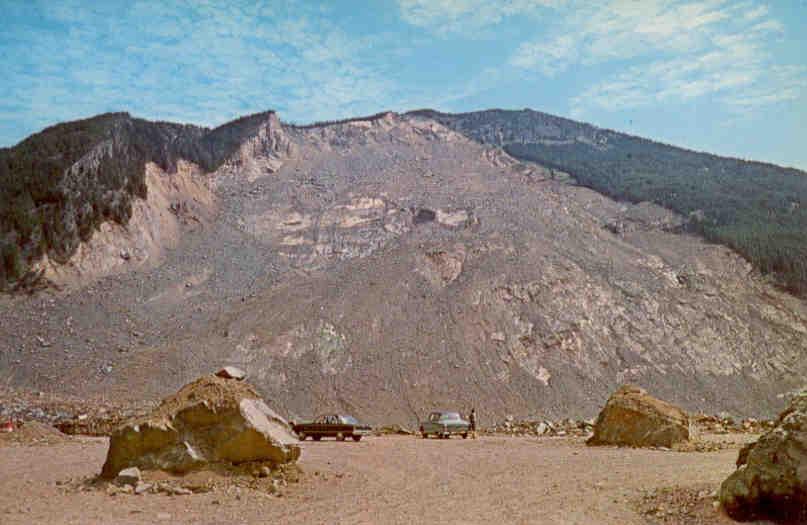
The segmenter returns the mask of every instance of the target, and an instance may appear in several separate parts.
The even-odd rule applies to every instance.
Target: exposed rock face
[[[127,423],[112,434],[106,461],[102,470],[102,477],[113,479],[122,469],[133,467],[149,470],[157,469],[175,472],[185,472],[210,462],[239,463],[249,461],[270,461],[276,463],[286,463],[299,458],[299,448],[287,422],[271,410],[251,387],[242,381],[230,380],[211,375],[203,377],[184,387],[175,395],[166,399],[151,414]]]
[[[687,413],[675,406],[651,396],[643,389],[629,385],[623,385],[612,395],[601,412],[594,426],[594,434],[588,441],[588,445],[619,445],[639,447],[671,447],[677,444],[688,441],[693,438],[694,428]]]
[[[779,417],[775,428],[762,436],[757,442],[742,450],[738,459],[738,469],[722,483],[719,496],[721,503],[730,516],[739,520],[761,519],[766,518],[791,523],[807,523],[807,392],[803,392]]]
[[[207,372],[211,363],[227,363],[247,371],[251,383],[285,415],[308,417],[322,411],[346,411],[371,423],[396,423],[410,427],[434,406],[481,407],[488,413],[585,419],[597,414],[603,400],[623,383],[653,384],[654,394],[689,410],[767,417],[782,410],[780,394],[802,385],[807,372],[807,305],[760,279],[747,262],[727,248],[671,231],[674,223],[650,207],[616,202],[593,191],[559,181],[548,168],[519,162],[500,150],[479,144],[429,119],[388,114],[371,119],[302,128],[280,125],[265,116],[235,128],[231,137],[250,144],[208,177],[215,200],[215,217],[201,228],[186,228],[156,266],[136,265],[137,251],[120,268],[138,268],[56,296],[38,295],[0,302],[0,348],[1,383],[44,391],[56,385],[72,394],[158,399]],[[630,226],[613,233],[607,226],[620,221]],[[37,335],[52,345],[45,350]]]

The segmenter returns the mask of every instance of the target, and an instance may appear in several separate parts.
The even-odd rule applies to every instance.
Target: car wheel
[[[339,432],[338,434],[337,432],[336,439],[339,441],[344,441],[345,439],[345,437],[343,433]]]
[[[306,440],[307,436],[304,432],[300,432],[298,435],[298,437],[300,441],[304,441]]]
[[[468,437],[468,433],[463,433],[462,435],[463,439],[467,439]]]
[[[318,435],[315,435],[311,438],[315,441],[320,441],[322,437],[323,436]]]
[[[428,438],[428,434],[426,432],[422,432],[422,434],[421,434],[423,439],[427,439]]]
[[[357,442],[361,440],[362,436],[360,435],[353,435],[352,438],[355,442]]]

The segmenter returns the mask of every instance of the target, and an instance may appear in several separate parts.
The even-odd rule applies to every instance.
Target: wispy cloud
[[[55,2],[34,2],[16,7],[6,33],[0,37],[0,61],[7,79],[0,87],[0,95],[8,102],[0,107],[0,121],[21,123],[31,131],[53,121],[70,119],[107,110],[129,110],[141,116],[214,125],[244,113],[272,108],[281,110],[284,117],[297,120],[326,119],[373,111],[394,96],[396,87],[386,80],[387,74],[373,56],[384,43],[353,37],[331,21],[327,9],[290,2],[255,3],[244,1],[224,3],[199,1],[99,3],[89,8],[85,2],[70,0]]]
[[[543,8],[556,7],[565,4],[567,0],[507,0],[501,1],[479,0],[397,0],[402,19],[409,24],[431,30],[442,35],[448,35],[454,33],[462,33],[466,36],[470,36],[484,28],[498,24],[508,17],[519,15],[536,16]]]
[[[571,100],[572,115],[582,117],[591,109],[618,110],[671,101],[684,102],[695,98],[714,95],[732,111],[745,110],[796,98],[805,78],[804,68],[778,65],[769,49],[772,40],[783,31],[783,24],[770,17],[768,7],[750,2],[732,2],[725,0],[677,1],[647,0],[640,2],[629,0],[613,0],[607,3],[580,7],[565,14],[552,32],[540,39],[522,43],[511,56],[509,64],[528,72],[535,72],[551,77],[572,68],[583,68],[600,64],[621,64],[620,70],[588,86]]]
[[[509,68],[528,76],[534,74],[554,78],[573,69],[577,73],[593,67],[608,66],[611,71],[570,98],[571,112],[583,117],[591,109],[613,111],[664,102],[684,102],[701,97],[714,96],[732,111],[748,110],[796,98],[806,77],[803,68],[776,63],[769,46],[784,30],[783,24],[772,17],[768,7],[750,0],[609,0],[605,2],[515,0],[503,3],[480,0],[398,0],[403,19],[413,25],[427,29],[441,37],[459,32],[482,33],[511,17],[529,17],[536,23],[537,35],[518,43],[505,63],[497,71]],[[463,93],[485,83],[471,79]]]

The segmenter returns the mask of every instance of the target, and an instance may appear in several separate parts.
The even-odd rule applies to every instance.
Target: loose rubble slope
[[[3,298],[0,309],[0,381],[15,388],[63,391],[67,394],[136,400],[157,399],[219,364],[230,363],[247,371],[257,388],[290,418],[309,417],[328,410],[349,412],[364,420],[412,425],[430,408],[478,409],[482,426],[496,415],[590,418],[616,386],[627,382],[653,387],[653,393],[688,410],[768,417],[782,408],[781,395],[800,386],[807,371],[807,310],[803,302],[770,286],[741,258],[726,248],[676,233],[676,216],[651,205],[623,205],[585,188],[570,185],[554,171],[518,162],[498,149],[482,145],[423,117],[383,114],[368,119],[302,128],[282,125],[273,116],[205,181],[215,200],[215,218],[182,227],[176,244],[165,247],[158,262],[58,291]]]

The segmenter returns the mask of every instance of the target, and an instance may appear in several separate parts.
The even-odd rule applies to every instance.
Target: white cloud
[[[2,52],[19,58],[8,61],[4,69],[13,81],[0,88],[14,104],[3,108],[1,113],[27,125],[29,133],[46,122],[72,119],[110,110],[127,110],[139,116],[215,125],[245,113],[277,108],[283,118],[303,121],[326,119],[379,110],[400,88],[387,80],[389,76],[384,63],[374,59],[385,43],[350,35],[331,21],[327,8],[280,0],[260,5],[245,0],[226,3],[181,0],[171,3],[135,2],[127,7],[110,8],[105,4],[89,9],[77,0],[65,0],[29,6],[48,23],[17,27],[20,38]]]
[[[397,0],[402,19],[412,25],[429,29],[439,34],[446,35],[452,33],[463,33],[467,36],[473,36],[473,33],[488,26],[496,25],[506,18],[517,15],[534,15],[540,12],[542,8],[557,7],[564,4],[567,0],[505,0],[501,1],[481,0]]]
[[[767,7],[750,2],[732,2],[728,0],[642,0],[611,0],[607,3],[576,5],[575,9],[559,12],[559,21],[548,34],[519,46],[510,57],[509,64],[528,73],[533,72],[552,77],[573,67],[580,68],[601,64],[622,66],[622,71],[589,86],[572,100],[572,112],[579,117],[585,116],[587,109],[598,108],[612,111],[665,102],[684,102],[700,97],[716,95],[730,110],[744,110],[796,98],[805,77],[803,68],[781,68],[769,50],[773,37],[784,32],[782,23],[771,17]]]

